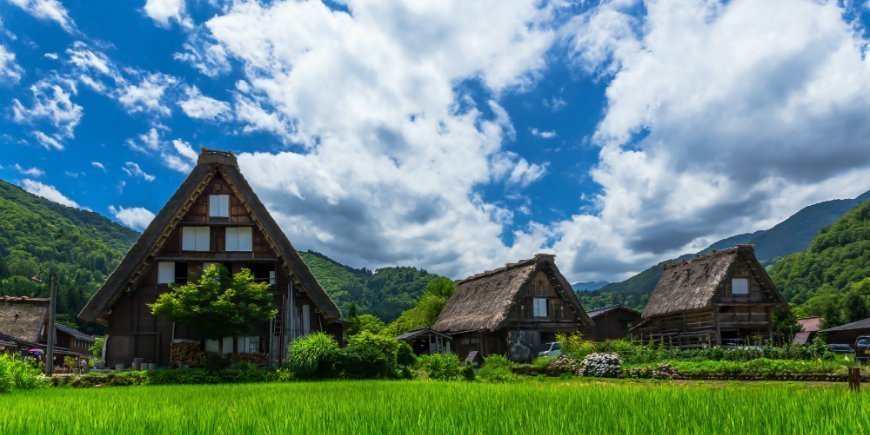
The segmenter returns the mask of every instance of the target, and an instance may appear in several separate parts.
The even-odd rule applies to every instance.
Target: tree
[[[207,339],[219,339],[225,337],[233,337],[253,333],[255,321],[267,321],[276,315],[277,311],[273,306],[273,298],[269,291],[269,284],[264,282],[257,283],[249,269],[243,269],[232,277],[223,265],[212,265],[201,274],[197,280],[193,280],[184,285],[172,285],[169,291],[160,295],[154,303],[149,305],[154,315],[163,315],[178,323],[189,325],[197,330]],[[219,341],[223,355],[223,340]]]
[[[410,309],[404,312],[393,322],[388,326],[387,331],[391,334],[396,335],[413,330],[425,328],[432,326],[447,302],[447,298],[427,293],[423,295],[416,305]]]
[[[429,283],[424,291],[424,293],[449,299],[452,296],[456,289],[456,283],[448,278],[442,277],[437,277]]]
[[[351,335],[363,332],[368,332],[374,334],[380,334],[384,329],[386,325],[384,323],[381,319],[371,314],[364,314],[353,317],[351,320],[352,325],[348,332]]]
[[[870,276],[860,281],[852,284],[845,298],[844,309],[845,322],[853,322],[870,317],[870,288]]]

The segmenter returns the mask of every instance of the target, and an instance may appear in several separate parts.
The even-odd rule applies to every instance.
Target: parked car
[[[556,357],[561,355],[561,346],[559,342],[551,342],[549,343],[545,343],[545,350],[538,353],[538,357]]]
[[[860,336],[856,339],[855,346],[855,353],[856,359],[870,360],[870,336]]]
[[[829,352],[840,354],[850,354],[854,353],[854,349],[851,345],[847,344],[829,344],[826,346]]]

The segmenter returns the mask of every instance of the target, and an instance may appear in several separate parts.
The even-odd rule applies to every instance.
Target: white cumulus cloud
[[[52,21],[58,24],[67,32],[73,32],[75,26],[66,9],[58,0],[7,0],[12,4],[17,6],[36,18],[43,20]]]
[[[110,205],[109,208],[110,213],[121,223],[128,227],[142,232],[150,223],[154,219],[155,214],[143,207],[128,207]]]
[[[158,26],[165,28],[170,27],[172,20],[184,27],[189,28],[193,27],[193,23],[187,13],[184,0],[147,0],[143,9],[146,15],[153,19]]]
[[[179,104],[183,111],[190,117],[195,119],[212,120],[220,120],[227,119],[230,114],[230,105],[225,102],[203,95],[197,87],[193,86],[185,89],[185,99],[181,100]]]
[[[24,70],[19,66],[15,60],[16,58],[15,54],[9,50],[6,46],[0,44],[0,84],[15,84],[19,82],[24,74]]]
[[[65,206],[83,209],[78,203],[64,195],[56,188],[53,186],[41,183],[41,182],[30,179],[24,179],[22,182],[22,188],[29,193],[42,197],[48,200]]]

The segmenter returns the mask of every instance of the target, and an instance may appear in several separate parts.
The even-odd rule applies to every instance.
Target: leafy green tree
[[[173,285],[168,292],[161,294],[154,303],[149,305],[154,315],[163,315],[178,323],[189,325],[197,330],[207,339],[219,339],[223,337],[233,337],[253,333],[255,321],[267,321],[276,315],[277,311],[273,306],[273,298],[269,291],[269,284],[264,282],[256,282],[252,273],[247,268],[232,276],[223,265],[213,265],[202,272],[197,280],[192,280],[184,285]],[[223,340],[219,340],[222,355]]]
[[[352,324],[348,332],[351,336],[359,333],[366,332],[374,334],[380,334],[386,326],[384,322],[379,318],[371,314],[363,314],[355,317],[350,320]]]
[[[860,281],[852,284],[849,291],[846,295],[844,305],[844,322],[853,322],[870,317],[870,276]]]
[[[424,291],[424,293],[449,299],[452,296],[456,289],[456,284],[454,281],[444,277],[437,277],[429,282]]]
[[[395,335],[414,330],[430,327],[434,324],[447,302],[447,298],[430,294],[424,294],[415,306],[404,312],[393,322],[387,327],[386,332],[390,334]]]

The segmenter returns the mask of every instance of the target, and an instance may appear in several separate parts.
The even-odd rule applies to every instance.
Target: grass
[[[555,381],[498,384],[408,381],[344,381],[188,386],[149,386],[87,389],[46,389],[0,394],[0,433],[305,433],[309,434],[452,433],[735,433],[870,433],[870,393],[850,393],[844,385],[825,384],[621,381],[587,382]]]

